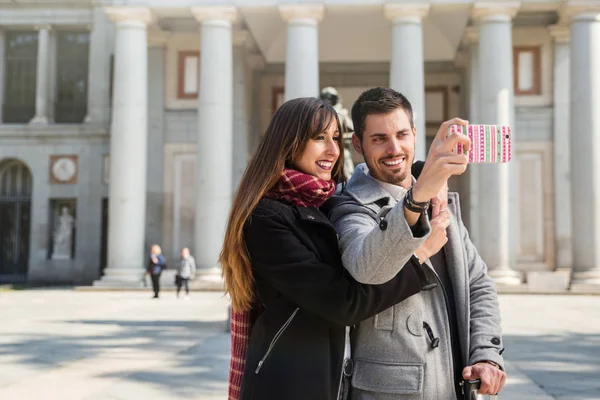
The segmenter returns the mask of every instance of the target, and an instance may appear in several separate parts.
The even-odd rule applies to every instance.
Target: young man
[[[462,379],[481,379],[481,394],[497,394],[504,384],[506,376],[503,370],[501,329],[497,295],[487,269],[470,240],[461,218],[457,194],[450,193],[446,205],[438,201],[430,202],[446,184],[448,177],[464,173],[467,165],[466,157],[451,152],[458,142],[470,147],[470,141],[463,135],[446,135],[451,124],[467,125],[467,121],[455,119],[443,123],[434,140],[418,180],[411,175],[416,139],[412,108],[408,100],[399,93],[387,88],[375,88],[362,93],[352,108],[354,127],[353,146],[364,157],[365,163],[358,166],[343,192],[349,199],[331,210],[330,218],[339,234],[343,263],[354,278],[363,283],[380,284],[394,277],[404,265],[396,250],[403,241],[398,221],[389,219],[397,208],[404,208],[406,220],[410,226],[420,217],[430,218],[431,233],[412,258],[412,262],[420,265],[428,283],[428,288],[357,326],[353,333],[352,399],[403,400],[456,400],[461,391],[459,383]]]

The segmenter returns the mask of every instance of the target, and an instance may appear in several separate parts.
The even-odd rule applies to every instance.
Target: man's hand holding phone
[[[453,150],[459,142],[467,152],[471,146],[471,141],[466,135],[458,134],[448,134],[450,125],[459,125],[468,126],[468,121],[458,118],[454,118],[442,123],[432,143],[422,171],[412,190],[413,199],[417,202],[426,202],[430,200],[439,193],[443,186],[446,185],[449,178],[454,175],[461,175],[466,170],[468,163],[468,159],[466,155],[462,154],[456,154]]]

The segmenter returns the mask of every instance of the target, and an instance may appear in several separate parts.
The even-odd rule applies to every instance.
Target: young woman
[[[363,285],[353,280],[343,267],[335,230],[319,208],[335,191],[336,183],[344,179],[339,119],[332,105],[315,98],[302,98],[287,101],[276,112],[253,159],[249,163],[234,199],[220,259],[227,289],[232,301],[232,359],[230,375],[230,399],[287,400],[335,400],[340,397],[346,338],[346,326],[355,324],[386,309],[419,291],[420,283],[413,267],[408,265],[390,282],[375,286]],[[237,339],[245,334],[243,327],[249,335],[247,351]]]

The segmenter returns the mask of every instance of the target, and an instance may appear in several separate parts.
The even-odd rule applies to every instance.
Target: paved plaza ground
[[[229,350],[229,334],[225,332],[227,302],[219,292],[195,292],[190,300],[177,300],[173,292],[163,292],[161,299],[151,301],[149,292],[89,292],[56,289],[0,292],[0,400],[51,400],[184,399],[225,400]],[[506,351],[510,380],[500,400],[579,400],[600,399],[600,296],[549,296],[501,295],[501,302],[504,324]]]

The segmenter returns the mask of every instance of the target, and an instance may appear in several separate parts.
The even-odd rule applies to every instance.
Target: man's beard
[[[411,167],[414,160],[414,156],[410,158],[407,154],[405,157],[404,166],[400,174],[391,171],[385,167],[377,169],[377,171],[384,176],[379,176],[378,179],[384,182],[398,186],[402,186],[403,183],[412,176],[411,171]],[[379,165],[385,160],[396,158],[401,156],[395,156],[393,157],[387,157],[383,159],[380,159],[377,161]],[[365,162],[370,171],[374,170],[372,167],[371,162],[367,162],[366,159],[369,157],[365,157]],[[411,184],[412,178],[409,182],[409,186]]]

